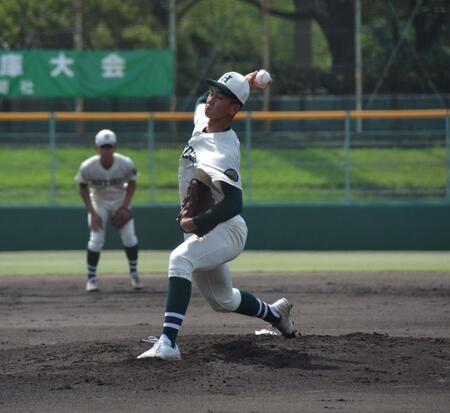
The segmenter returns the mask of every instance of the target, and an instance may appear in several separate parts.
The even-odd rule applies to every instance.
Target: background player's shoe
[[[157,358],[167,360],[181,360],[181,356],[179,348],[176,344],[174,349],[168,337],[162,334],[159,339],[155,337],[149,337],[149,340],[145,340],[154,343],[152,348],[138,356],[137,359],[148,358]]]
[[[86,285],[86,291],[88,292],[92,292],[100,290],[98,289],[97,280],[92,278],[89,278]]]
[[[136,290],[142,289],[143,288],[143,284],[142,284],[138,275],[136,274],[137,275],[130,276],[130,283],[132,288]]]
[[[294,322],[291,317],[292,306],[286,298],[281,298],[271,305],[280,314],[281,318],[279,322],[271,324],[273,327],[280,331],[283,336],[287,338],[294,338],[299,334],[294,325]]]

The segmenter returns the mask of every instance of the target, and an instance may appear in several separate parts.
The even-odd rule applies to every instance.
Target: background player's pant
[[[105,241],[106,229],[111,216],[120,206],[122,202],[111,205],[105,205],[98,203],[94,204],[95,209],[102,219],[103,227],[100,231],[90,231],[90,238],[88,244],[88,249],[95,252],[101,252]],[[131,247],[137,244],[138,240],[135,232],[134,219],[132,219],[122,228],[119,231],[124,247]],[[88,224],[90,225],[91,216],[88,213]]]
[[[201,292],[214,310],[227,312],[236,310],[241,301],[240,292],[232,287],[232,279],[227,263],[237,257],[244,248],[247,235],[247,228],[243,219],[238,216],[218,226],[204,237],[190,236],[171,253],[169,263],[169,277],[174,276],[184,278],[190,281],[194,280]]]

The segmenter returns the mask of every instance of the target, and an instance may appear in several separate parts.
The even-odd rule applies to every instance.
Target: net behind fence
[[[235,122],[234,127],[241,141],[241,172],[244,185],[244,198],[247,203],[283,203],[341,201],[345,202],[366,201],[426,200],[447,202],[450,198],[449,189],[449,115],[444,109],[432,116],[431,112],[423,111],[414,116],[397,113],[397,117],[388,114],[367,118],[355,116],[350,112],[336,112],[334,118],[327,118],[331,112],[283,112],[270,112],[263,116],[257,112],[246,112]],[[170,113],[160,117],[144,113],[138,120],[116,119],[112,113],[110,119],[63,120],[48,114],[47,119],[30,121],[4,118],[0,121],[0,172],[3,183],[0,199],[1,205],[71,205],[80,203],[77,186],[74,178],[81,162],[95,153],[94,136],[99,129],[108,128],[115,130],[118,137],[117,151],[133,158],[140,174],[134,204],[178,203],[177,177],[179,156],[192,131],[191,113],[186,113],[171,120]]]

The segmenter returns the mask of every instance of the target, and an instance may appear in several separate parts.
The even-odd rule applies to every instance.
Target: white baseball
[[[255,78],[256,82],[262,85],[266,85],[273,81],[272,80],[270,73],[264,69],[260,69],[257,73]]]

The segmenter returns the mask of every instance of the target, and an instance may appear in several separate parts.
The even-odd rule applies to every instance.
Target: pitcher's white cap
[[[95,137],[95,145],[101,147],[99,146],[107,145],[116,146],[117,141],[116,136],[114,132],[108,129],[103,129],[98,132]]]
[[[235,98],[239,101],[244,105],[249,96],[250,91],[250,87],[248,82],[246,78],[241,74],[236,72],[227,72],[220,77],[217,81],[210,79],[207,80],[208,85],[212,86],[218,89],[219,92],[227,96]]]

